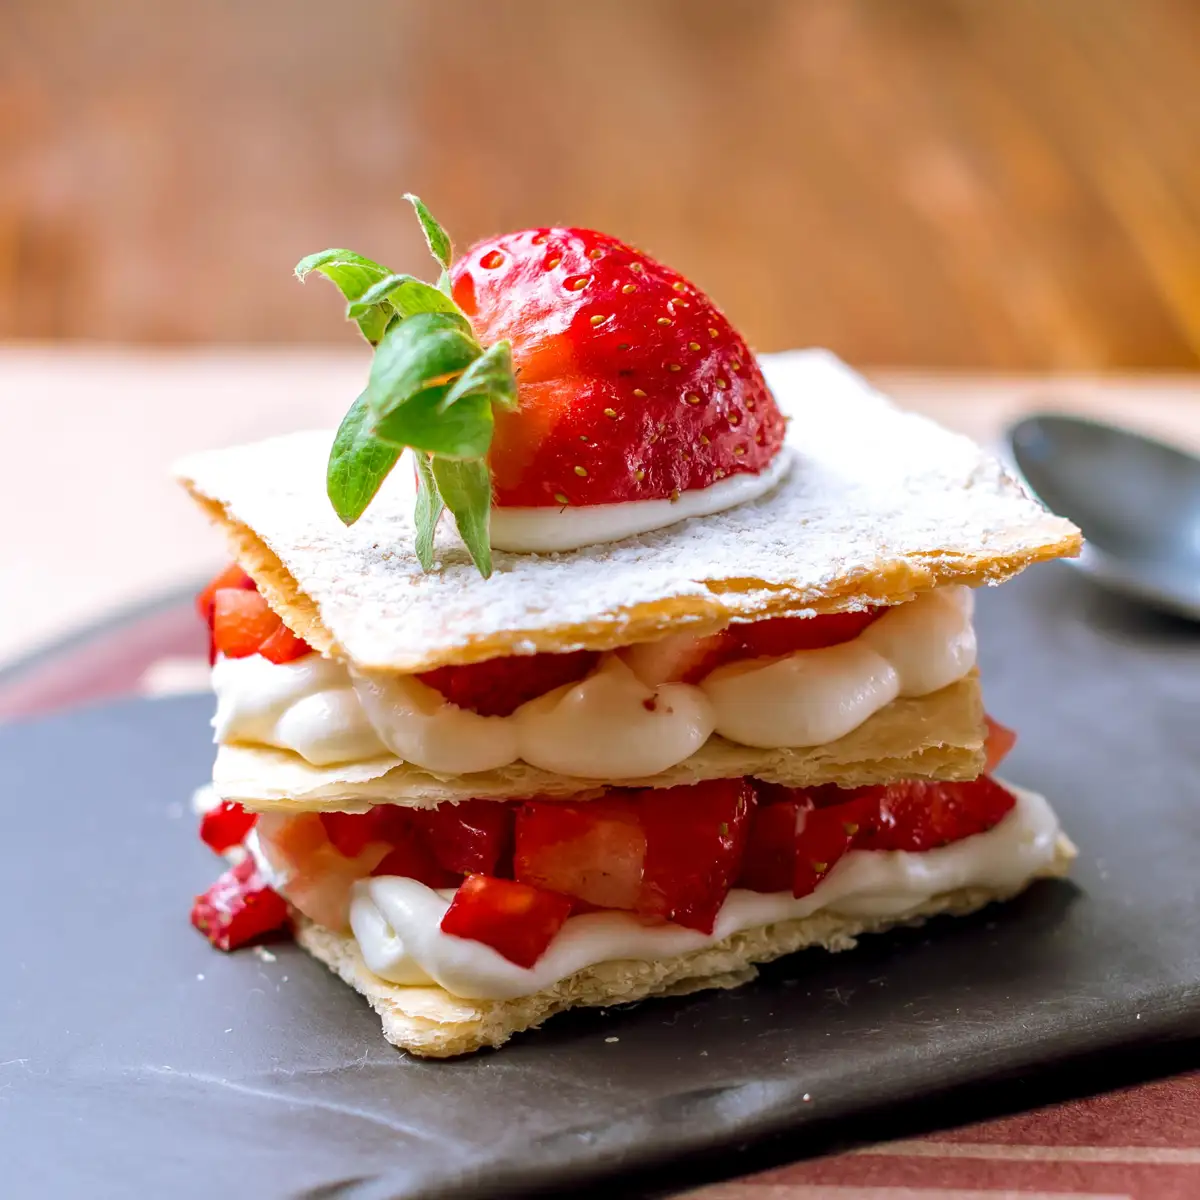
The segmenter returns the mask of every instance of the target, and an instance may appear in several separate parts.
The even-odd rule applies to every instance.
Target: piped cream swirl
[[[292,750],[316,765],[393,755],[437,774],[456,775],[498,769],[519,760],[558,774],[615,781],[657,774],[690,757],[715,733],[740,744],[764,748],[820,746],[850,732],[898,696],[923,696],[962,678],[974,667],[976,650],[970,591],[947,587],[890,609],[849,643],[772,658],[743,661],[720,667],[696,684],[656,682],[646,668],[646,647],[605,654],[587,677],[530,701],[506,717],[485,717],[452,704],[415,676],[359,671],[315,655],[277,666],[258,656],[218,660],[212,677],[219,701],[214,724],[218,741],[259,743]]]

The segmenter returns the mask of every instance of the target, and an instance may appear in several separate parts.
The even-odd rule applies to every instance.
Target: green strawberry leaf
[[[439,276],[436,287],[448,296],[452,296],[452,281],[448,270],[443,269]]]
[[[511,345],[506,339],[492,345],[473,361],[451,386],[443,402],[443,408],[447,409],[468,396],[482,395],[500,407],[511,410],[517,408],[517,384],[512,364]]]
[[[401,448],[381,442],[371,434],[369,428],[371,417],[365,390],[355,401],[341,423],[332,445],[327,467],[327,493],[338,517],[347,525],[353,524],[362,514],[395,464]]]
[[[452,245],[449,236],[418,197],[410,193],[405,193],[404,198],[412,204],[424,233],[430,252],[443,268],[448,270],[452,261]]]
[[[481,458],[456,461],[435,457],[430,465],[440,493],[447,507],[453,515],[460,535],[476,567],[484,578],[490,577],[492,570],[490,537],[491,479],[486,462]]]
[[[486,396],[466,397],[446,411],[442,406],[449,386],[444,384],[430,387],[413,395],[386,416],[375,421],[371,431],[376,438],[391,445],[407,447],[450,459],[476,458],[486,455],[491,443],[494,421],[491,405]]]
[[[451,298],[433,286],[411,275],[390,274],[370,287],[356,300],[348,304],[346,311],[348,319],[357,320],[372,306],[387,304],[401,320],[422,312],[438,312],[452,316],[460,322],[465,332],[471,332],[470,324]]]
[[[482,352],[481,347],[452,314],[426,312],[417,314],[389,327],[376,350],[371,366],[367,390],[369,404],[377,420],[389,416],[419,393],[431,387],[452,383]]]
[[[416,529],[415,547],[418,559],[424,571],[429,573],[433,564],[433,546],[436,527],[444,509],[444,504],[433,475],[429,455],[418,450],[415,454],[419,480],[414,516]]]
[[[346,249],[329,249],[306,257],[294,267],[294,274],[302,283],[313,270],[323,275],[336,285],[349,302],[357,302],[366,291],[391,274],[387,267]],[[391,315],[391,305],[378,304],[354,316],[364,337],[374,346],[383,336]]]

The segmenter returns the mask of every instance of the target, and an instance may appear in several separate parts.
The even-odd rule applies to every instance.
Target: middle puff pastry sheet
[[[389,755],[352,763],[315,766],[290,751],[248,744],[220,745],[214,767],[213,784],[218,796],[258,811],[355,811],[386,802],[420,809],[474,798],[504,800],[538,797],[584,797],[598,795],[613,785],[625,788],[672,787],[710,779],[750,776],[796,788],[832,784],[848,787],[894,782],[901,779],[970,780],[983,771],[986,729],[978,674],[974,673],[937,692],[922,697],[896,699],[845,736],[821,746],[794,749],[760,749],[736,744],[715,735],[689,759],[653,776],[615,781],[561,775],[518,762],[496,770],[455,776],[439,775]]]

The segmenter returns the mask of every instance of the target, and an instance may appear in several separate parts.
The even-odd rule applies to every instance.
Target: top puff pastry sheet
[[[900,603],[935,585],[1000,583],[1034,562],[1079,553],[1080,533],[1070,522],[1048,514],[992,456],[921,416],[901,411],[826,351],[800,351],[762,358],[766,378],[789,421],[786,443],[794,463],[779,487],[759,500],[618,542],[550,555],[495,553],[492,578],[479,577],[448,518],[440,523],[435,570],[424,574],[414,554],[410,488],[404,486],[405,463],[394,471],[365,515],[353,527],[342,526],[325,495],[325,469],[332,433],[305,432],[191,457],[177,466],[178,478],[227,533],[236,557],[288,625],[319,651],[367,668],[413,672],[507,655],[612,648],[685,629],[703,635],[733,622]]]

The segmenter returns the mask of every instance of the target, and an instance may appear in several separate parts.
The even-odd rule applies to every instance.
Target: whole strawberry
[[[777,457],[784,438],[784,421],[751,353],[716,305],[680,275],[611,236],[580,229],[529,229],[482,242],[453,266],[450,240],[419,199],[410,196],[432,252],[444,269],[436,287],[345,250],[329,250],[302,260],[295,270],[301,279],[315,269],[335,282],[349,301],[346,312],[376,349],[367,386],[343,420],[331,452],[326,486],[335,509],[346,524],[360,517],[405,447],[414,449],[418,472],[416,551],[424,569],[432,567],[434,530],[444,508],[449,508],[475,564],[486,577],[491,572],[490,509],[587,507],[641,500],[670,500],[737,475],[759,475]]]

